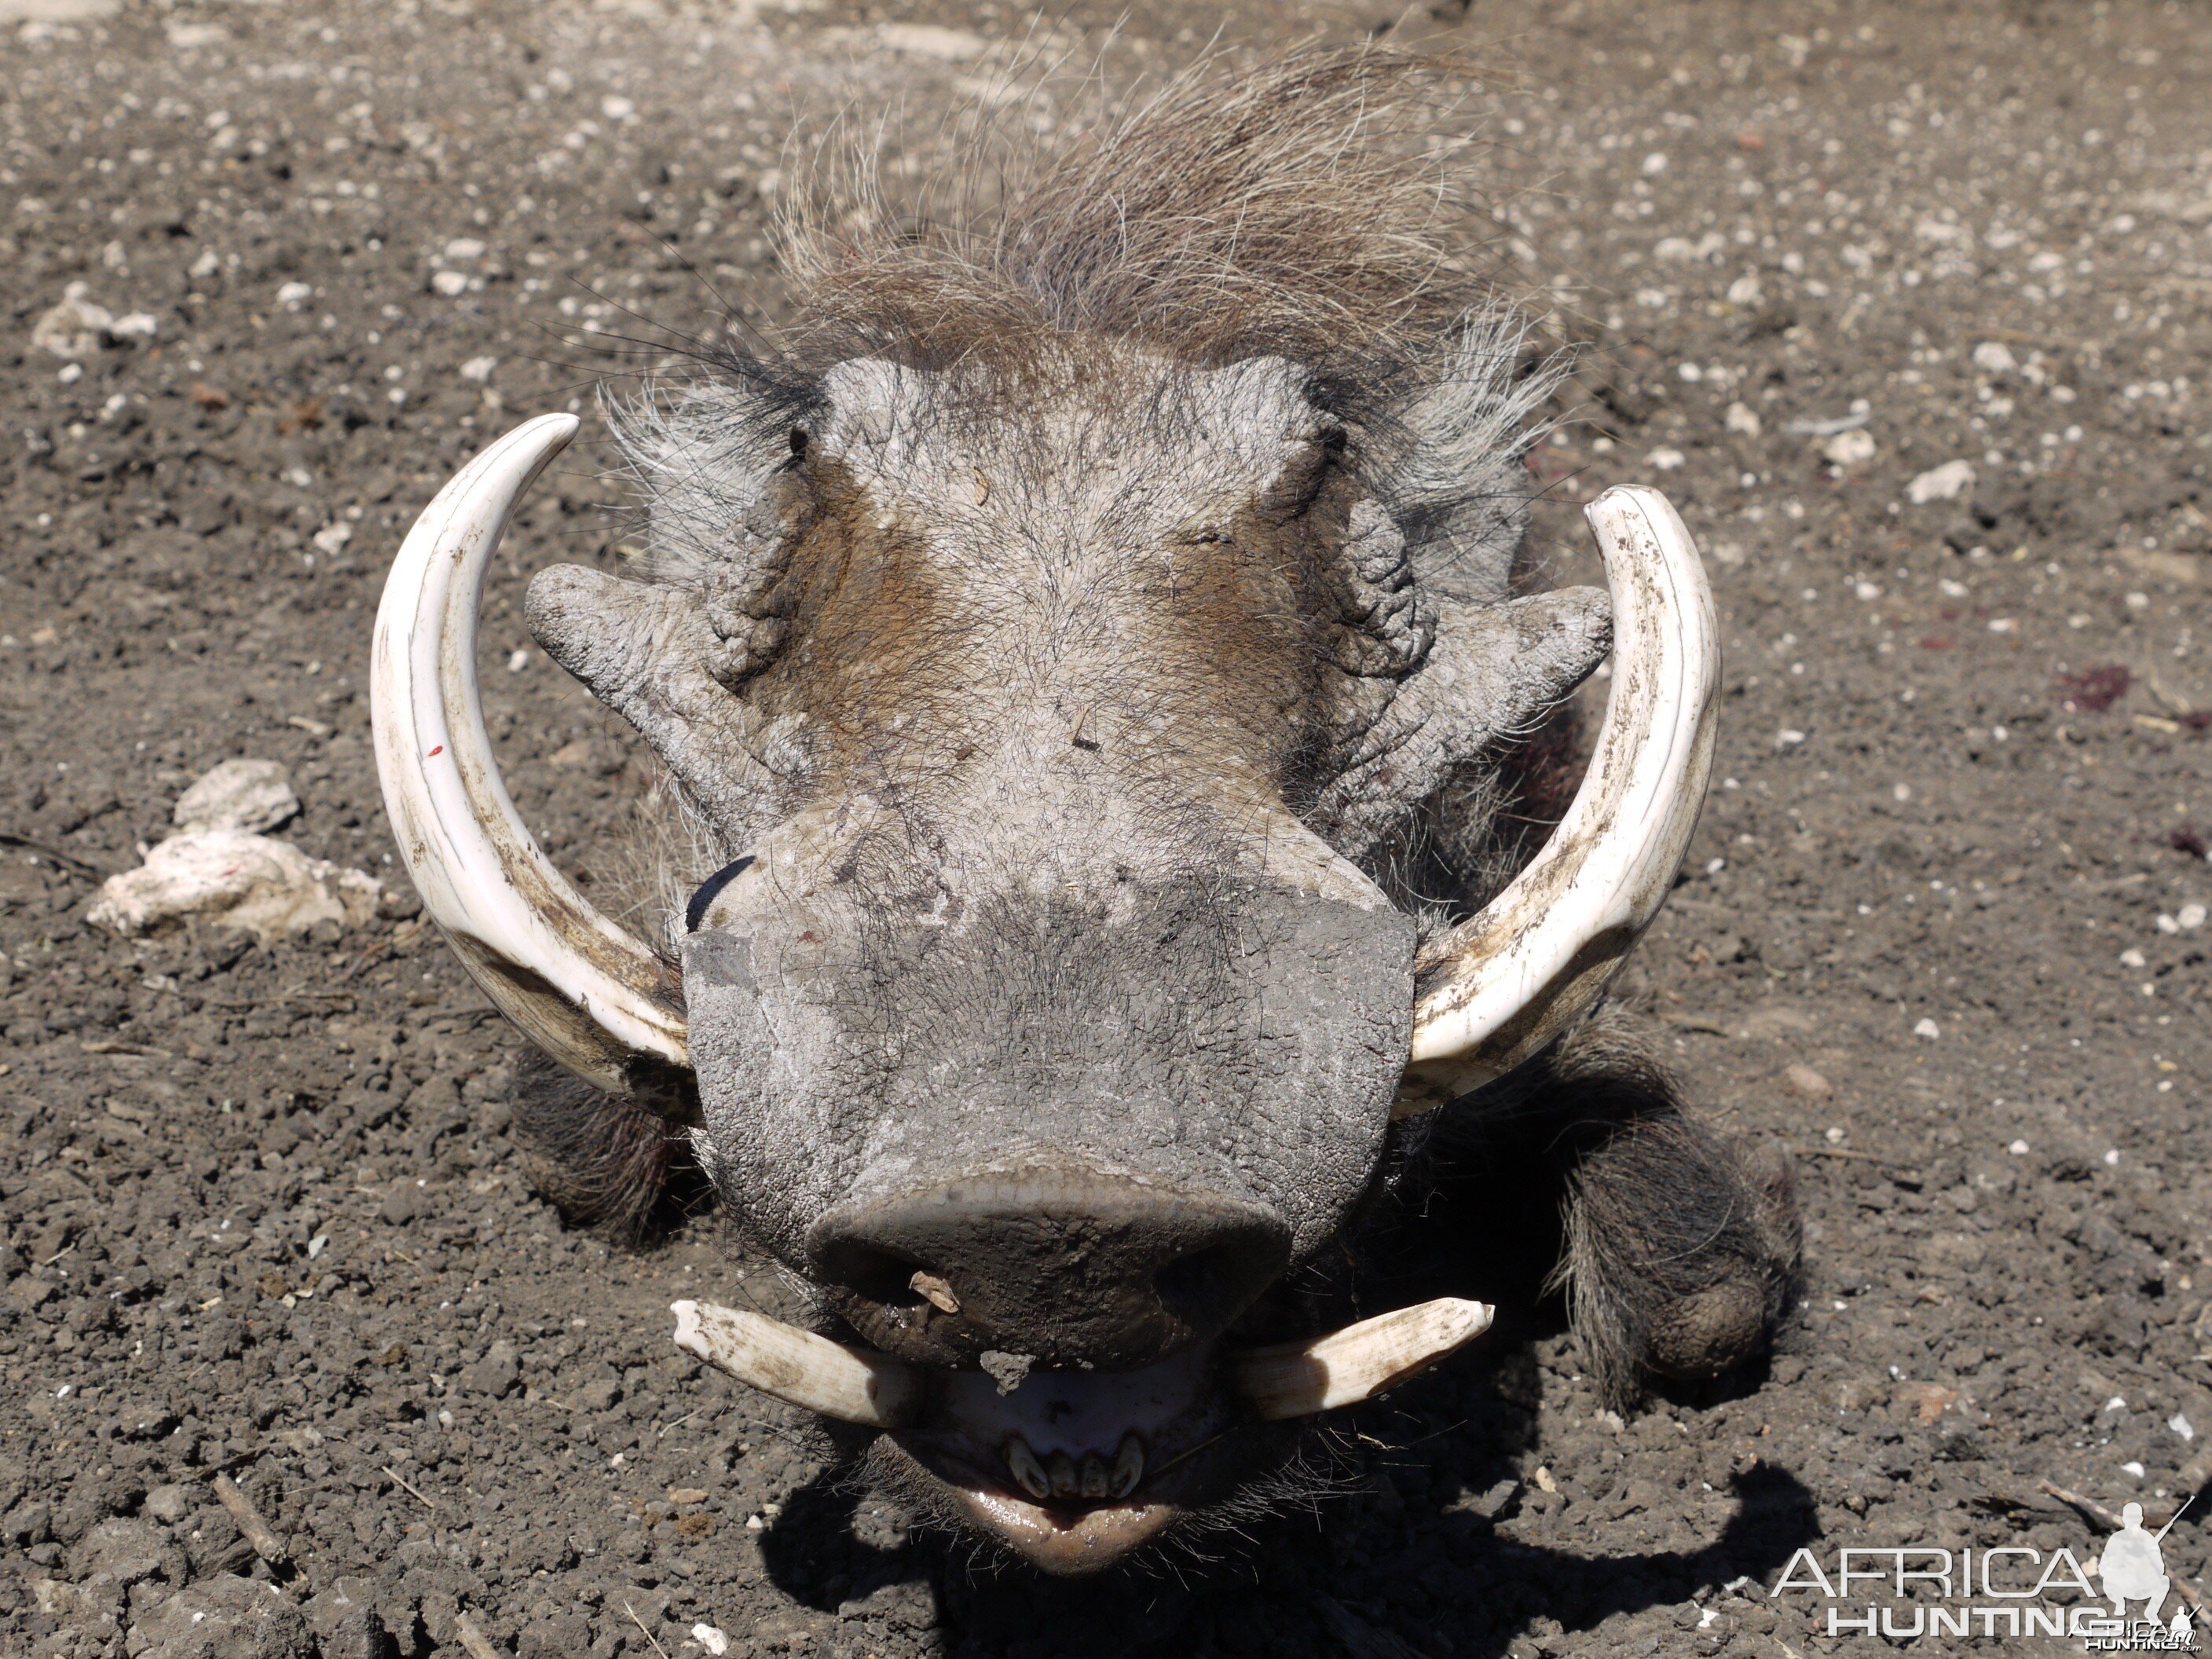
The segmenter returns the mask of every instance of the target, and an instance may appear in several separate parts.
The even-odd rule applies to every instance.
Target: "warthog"
[[[790,262],[799,319],[776,354],[708,350],[700,372],[615,419],[650,507],[649,551],[623,574],[563,565],[530,584],[532,634],[658,754],[710,854],[668,903],[665,939],[643,940],[593,908],[537,848],[502,787],[483,728],[474,666],[477,595],[514,503],[578,425],[542,416],[479,455],[423,514],[392,574],[374,641],[377,750],[398,841],[431,915],[489,996],[580,1083],[527,1109],[573,1210],[619,1222],[643,1212],[680,1157],[809,1295],[813,1329],[679,1303],[678,1340],[757,1387],[859,1430],[871,1468],[939,1515],[1059,1573],[1094,1571],[1147,1542],[1247,1512],[1288,1484],[1311,1418],[1395,1384],[1482,1331],[1511,1258],[1540,1236],[1600,1389],[1626,1404],[1651,1376],[1713,1376],[1759,1350],[1788,1303],[1798,1245],[1786,1171],[1699,1128],[1602,992],[1675,876],[1706,787],[1718,660],[1710,596],[1682,522],[1654,491],[1614,489],[1589,509],[1612,588],[1527,592],[1525,445],[1554,381],[1504,307],[1452,286],[1425,239],[1436,200],[1398,143],[1429,71],[1364,52],[1302,56],[1256,76],[1196,78],[1091,133],[965,220],[902,231],[878,202],[795,222]],[[1420,1231],[1425,1196],[1449,1188],[1467,1239],[1445,1297],[1373,1314],[1379,1252]],[[1572,800],[1554,713],[1611,653],[1607,714]]]

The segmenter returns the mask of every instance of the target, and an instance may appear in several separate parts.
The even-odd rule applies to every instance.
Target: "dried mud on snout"
[[[1578,505],[1613,482],[1663,485],[1707,552],[1728,649],[1717,786],[1681,884],[1631,969],[1698,1099],[1732,1129],[1792,1146],[1808,1226],[1806,1305],[1759,1375],[1611,1418],[1554,1318],[1431,1272],[1376,1286],[1378,1308],[1455,1289],[1502,1304],[1498,1326],[1445,1368],[1344,1420],[1346,1494],[1218,1541],[1220,1560],[1071,1587],[991,1571],[831,1480],[836,1449],[792,1411],[731,1387],[671,1344],[672,1300],[801,1311],[703,1215],[644,1255],[568,1234],[529,1191],[508,1122],[521,1049],[432,934],[404,916],[264,945],[207,927],[127,942],[83,921],[100,877],[135,865],[188,781],[228,757],[282,760],[304,807],[283,833],[310,856],[392,875],[367,732],[365,662],[377,588],[404,527],[460,461],[520,419],[584,395],[589,333],[705,325],[709,283],[756,319],[775,302],[763,234],[788,113],[901,92],[943,108],[1014,19],[951,6],[884,27],[850,9],[526,7],[136,9],[22,25],[0,5],[6,337],[0,343],[0,1627],[10,1652],[186,1654],[196,1631],[303,1655],[463,1652],[466,1626],[501,1653],[1125,1654],[1768,1654],[1821,1646],[1819,1598],[1766,1593],[1798,1545],[2098,1550],[2105,1534],[2045,1486],[2160,1518],[2206,1480],[2212,1413],[2212,1181],[2205,1164],[2212,672],[2203,361],[2212,254],[2198,191],[2212,21],[2155,8],[1504,7],[1438,27],[1516,59],[1484,175],[1519,277],[1569,303],[1594,402],[1533,465],[1561,580],[1592,578]],[[616,556],[621,490],[580,443],[527,504],[494,574],[482,662],[492,732],[520,808],[579,890],[611,908],[640,751],[526,643],[522,580],[544,563]],[[1164,4],[1131,13],[1133,50],[1176,62],[1216,21]],[[1232,48],[1371,17],[1252,5],[1231,19]],[[2164,1540],[2176,1583],[2207,1578],[2206,1498]],[[222,1473],[282,1543],[266,1560],[213,1486]],[[1429,1219],[1504,1189],[1507,1170],[1453,1185]],[[1086,54],[1106,17],[1055,23]]]

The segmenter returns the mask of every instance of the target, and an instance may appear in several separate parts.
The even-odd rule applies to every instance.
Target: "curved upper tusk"
[[[683,994],[676,972],[585,900],[549,861],[521,821],[501,779],[483,724],[476,665],[478,605],[489,563],[521,495],[578,430],[576,417],[558,413],[528,421],[480,453],[440,491],[408,534],[387,580],[375,624],[371,670],[371,715],[384,797],[400,851],[427,908],[479,986],[513,1021],[570,1071],[606,1091],[639,1095],[651,1073],[688,1066]]]
[[[1573,1024],[1594,1006],[1631,947],[1657,912],[1686,853],[1709,785],[1721,662],[1717,617],[1696,549],[1682,520],[1660,491],[1634,485],[1610,488],[1585,510],[1601,549],[1613,599],[1615,655],[1607,714],[1587,775],[1552,838],[1505,891],[1425,954],[1409,1060],[1395,1111],[1401,1118],[1433,1108],[1513,1068]]]

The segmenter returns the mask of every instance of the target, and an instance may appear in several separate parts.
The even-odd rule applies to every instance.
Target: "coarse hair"
[[[786,372],[872,354],[920,368],[1030,366],[1054,348],[1086,338],[1120,341],[1194,368],[1218,368],[1252,356],[1283,356],[1306,368],[1326,400],[1385,401],[1464,332],[1469,315],[1501,310],[1495,284],[1450,241],[1458,195],[1451,158],[1468,147],[1474,71],[1465,62],[1371,46],[1297,48],[1258,68],[1239,68],[1218,51],[1152,88],[1111,96],[1091,80],[1059,111],[1057,137],[1042,143],[1006,114],[1050,93],[1053,77],[1038,76],[969,113],[952,136],[951,157],[908,203],[895,199],[880,151],[846,120],[815,141],[784,193],[778,223],[795,317],[779,343]],[[755,357],[739,366],[756,384],[766,363]]]

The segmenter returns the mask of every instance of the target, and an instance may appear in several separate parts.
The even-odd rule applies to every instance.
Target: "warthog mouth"
[[[1452,1353],[1488,1328],[1494,1310],[1482,1303],[1444,1298],[1393,1311],[1304,1341],[1254,1348],[1213,1342],[1141,1370],[1122,1372],[1032,1370],[1017,1376],[925,1367],[842,1344],[753,1313],[686,1300],[674,1304],[677,1344],[750,1386],[823,1415],[878,1430],[894,1468],[969,1525],[1048,1572],[1073,1576],[1103,1569],[1162,1534],[1178,1517],[1225,1495],[1253,1431],[1373,1398]]]

